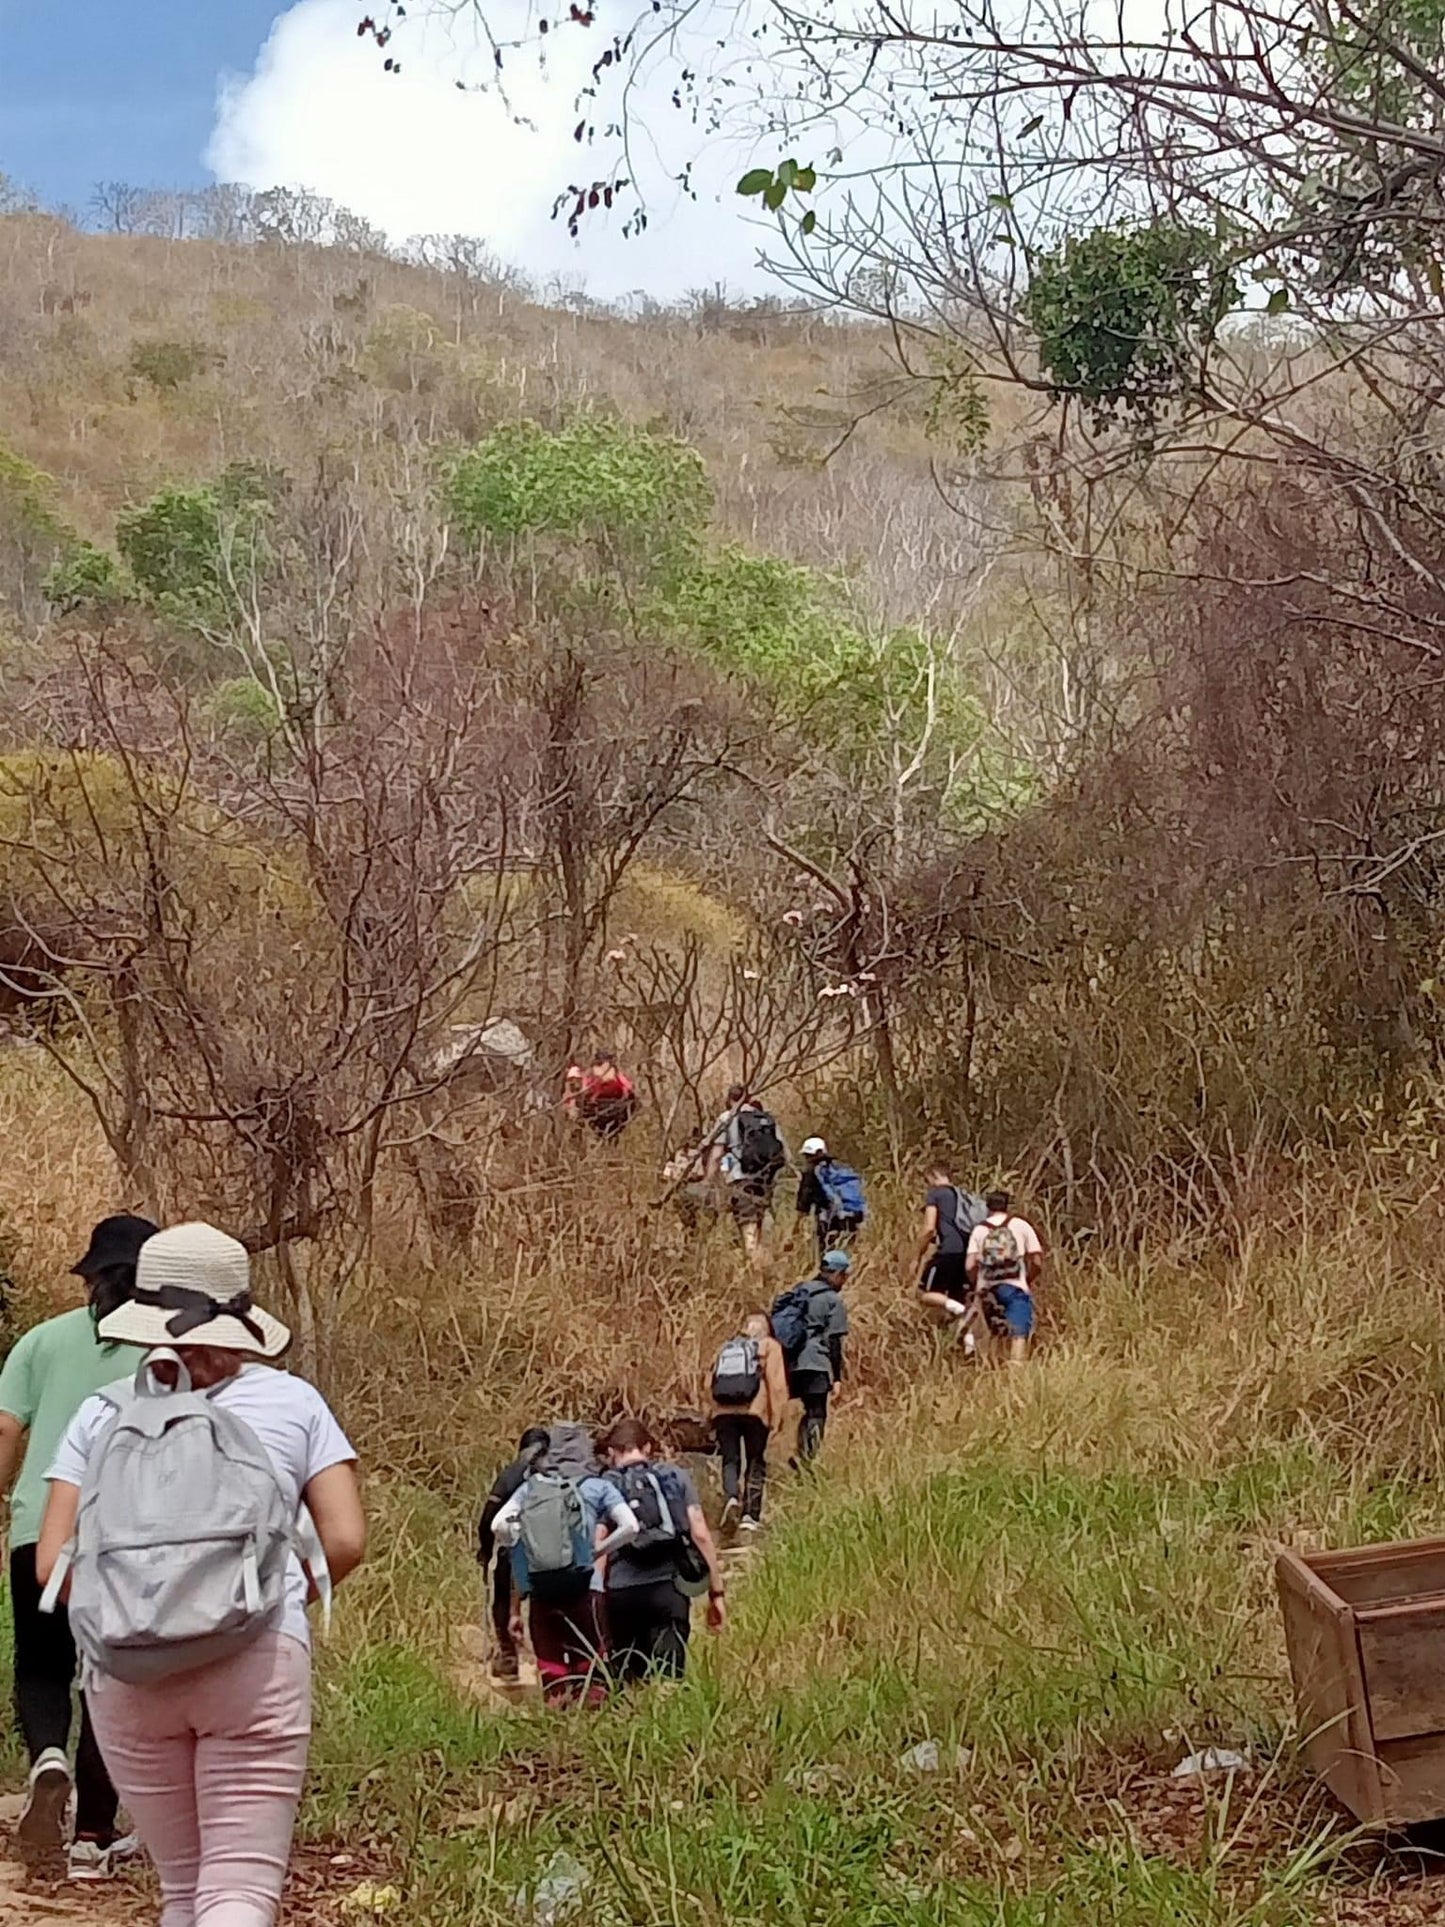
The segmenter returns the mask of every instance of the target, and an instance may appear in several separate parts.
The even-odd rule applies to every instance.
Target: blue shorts
[[[1028,1338],[1033,1334],[1035,1317],[1033,1300],[1030,1292],[1017,1284],[1003,1283],[992,1287],[992,1295],[1005,1320],[1011,1338]]]

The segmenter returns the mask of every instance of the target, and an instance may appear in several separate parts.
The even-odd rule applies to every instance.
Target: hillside
[[[475,261],[428,269],[358,246],[100,236],[25,213],[0,222],[0,1250],[12,1332],[64,1303],[78,1229],[118,1205],[229,1225],[363,1455],[374,1544],[324,1654],[297,1906],[328,1927],[376,1913],[430,1927],[576,1918],[605,1927],[1356,1927],[1445,1917],[1416,1861],[1361,1844],[1302,1769],[1270,1587],[1270,1547],[1425,1533],[1441,1523],[1440,804],[1445,768],[1431,591],[1325,472],[1274,464],[1244,478],[1114,445],[1087,489],[1075,425],[1042,438],[1005,397],[979,429],[975,372],[926,362],[901,380],[880,330],[762,307],[627,316],[549,306]],[[762,1542],[730,1546],[734,1615],[682,1685],[583,1715],[497,1701],[479,1677],[478,1499],[528,1422],[637,1413],[692,1439],[716,1346],[806,1262],[785,1189],[766,1267],[749,1272],[728,1222],[687,1231],[661,1169],[715,1119],[735,1078],[766,1094],[795,1146],[819,1129],[866,1174],[872,1209],[850,1285],[850,1369],[817,1473],[778,1469]],[[970,1185],[1006,1177],[1050,1243],[1037,1354],[1014,1372],[969,1366],[920,1313],[914,1288],[922,1173],[939,1156]],[[579,1129],[558,1104],[567,1066],[610,1049],[637,1078],[640,1115],[615,1142]],[[1211,1742],[1248,1752],[1239,1778],[1175,1781],[1174,1764]],[[561,1851],[581,1868],[571,1911],[538,1900]]]
[[[167,482],[203,480],[238,462],[268,464],[301,476],[323,455],[336,466],[369,465],[384,448],[422,449],[472,441],[502,420],[525,415],[552,424],[586,408],[661,428],[696,445],[709,465],[721,531],[820,565],[860,570],[894,620],[966,606],[975,555],[930,479],[931,448],[920,408],[908,402],[873,412],[900,385],[883,330],[701,295],[691,312],[630,319],[588,306],[550,307],[473,258],[431,270],[372,251],[275,243],[250,246],[89,233],[40,214],[0,224],[0,401],[9,449],[58,481],[62,509],[86,538],[109,541],[117,511]],[[818,460],[865,411],[869,415],[828,465]]]

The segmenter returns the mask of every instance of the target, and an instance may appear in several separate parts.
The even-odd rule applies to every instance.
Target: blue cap
[[[825,1254],[822,1261],[822,1267],[825,1271],[836,1272],[847,1272],[851,1267],[851,1257],[846,1251],[834,1250]]]

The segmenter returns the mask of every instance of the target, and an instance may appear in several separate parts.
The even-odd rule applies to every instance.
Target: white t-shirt
[[[1042,1254],[1042,1246],[1038,1234],[1030,1223],[1017,1215],[994,1212],[972,1230],[967,1249],[967,1260],[972,1261],[980,1258],[988,1229],[1005,1225],[1012,1234],[1019,1253],[1019,1268],[1015,1278],[1000,1282],[1010,1282],[1027,1291],[1029,1287],[1026,1261],[1031,1256]]]
[[[271,1367],[248,1362],[236,1376],[217,1385],[209,1395],[248,1424],[269,1452],[284,1490],[299,1512],[303,1491],[314,1477],[333,1466],[354,1461],[357,1455],[322,1396],[309,1382]],[[115,1411],[102,1395],[92,1395],[81,1405],[64,1436],[46,1477],[80,1486],[94,1446]],[[309,1646],[309,1629],[306,1612],[307,1580],[301,1564],[293,1555],[286,1595],[275,1629]],[[134,1382],[129,1375],[116,1383],[115,1390],[129,1392]]]

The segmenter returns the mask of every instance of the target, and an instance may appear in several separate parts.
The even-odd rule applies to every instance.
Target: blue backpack
[[[829,1160],[818,1172],[819,1180],[829,1200],[831,1218],[835,1220],[846,1219],[860,1223],[867,1218],[867,1207],[863,1181],[859,1173],[851,1167],[835,1160]]]
[[[831,1289],[822,1280],[806,1280],[778,1296],[772,1307],[770,1319],[773,1334],[790,1364],[794,1363],[815,1329],[817,1322],[811,1314],[812,1300],[822,1291]]]

